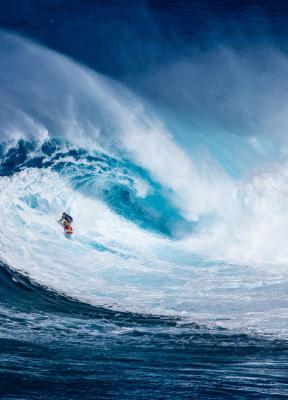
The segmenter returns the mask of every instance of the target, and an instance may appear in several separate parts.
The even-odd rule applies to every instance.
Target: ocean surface
[[[288,210],[288,173],[287,106],[288,102],[287,5],[279,1],[95,1],[3,1],[0,6],[0,400],[145,399],[288,399]],[[66,237],[59,221],[63,210],[73,216],[74,235]]]

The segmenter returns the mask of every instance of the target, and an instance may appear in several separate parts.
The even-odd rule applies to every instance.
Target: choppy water
[[[81,397],[88,398],[206,398],[285,398],[287,394],[287,342],[278,339],[256,337],[219,328],[210,328],[196,324],[184,322],[177,318],[168,318],[111,311],[107,308],[95,307],[82,304],[34,285],[28,280],[1,266],[1,386],[2,398],[31,398],[72,399]]]

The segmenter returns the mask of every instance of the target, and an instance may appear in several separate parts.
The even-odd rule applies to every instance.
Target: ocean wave
[[[0,71],[9,68],[9,81],[0,73],[2,87],[0,119],[1,142],[0,155],[0,198],[2,209],[0,220],[0,259],[13,269],[55,292],[94,305],[111,307],[115,310],[151,315],[162,315],[185,318],[191,322],[210,323],[231,328],[285,335],[286,301],[284,294],[287,283],[286,269],[288,254],[284,243],[286,239],[285,222],[288,218],[285,207],[288,186],[285,160],[264,163],[265,154],[257,137],[238,140],[239,158],[249,149],[249,159],[255,157],[258,167],[243,176],[232,174],[228,164],[229,157],[219,153],[219,144],[212,150],[195,139],[195,149],[181,146],[178,136],[174,137],[152,107],[123,86],[60,55],[28,41],[2,32],[0,36],[1,48],[6,55],[5,62],[0,61]],[[73,214],[75,233],[69,241],[57,221],[64,210]],[[227,152],[236,139],[232,136],[224,139]]]

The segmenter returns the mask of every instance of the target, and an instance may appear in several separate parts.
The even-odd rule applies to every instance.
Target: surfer
[[[73,222],[73,218],[69,215],[66,213],[64,211],[60,220],[57,222],[61,222],[64,221],[64,225],[65,225],[65,221],[69,224],[71,224]]]
[[[73,222],[73,218],[69,215],[67,213],[63,212],[61,219],[57,222],[61,222],[63,221],[64,230],[65,234],[70,235],[74,234],[73,233],[73,229],[71,223]]]

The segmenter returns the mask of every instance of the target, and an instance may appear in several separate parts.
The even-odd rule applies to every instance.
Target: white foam
[[[221,214],[214,218],[205,220],[197,234],[183,241],[184,247],[192,249],[197,253],[209,258],[218,259],[244,264],[263,264],[273,265],[277,268],[287,272],[288,258],[288,249],[287,245],[288,233],[287,229],[288,219],[288,213],[286,205],[288,192],[287,162],[281,165],[268,167],[242,182],[235,183],[230,201],[229,207],[224,206]]]
[[[48,170],[29,169],[15,175],[11,178],[0,178],[1,197],[0,236],[0,257],[14,268],[28,275],[34,280],[59,292],[91,303],[109,306],[117,309],[159,314],[181,315],[193,320],[217,323],[230,327],[252,328],[258,330],[264,329],[280,334],[284,330],[281,321],[276,321],[273,316],[277,310],[283,309],[286,298],[273,290],[274,287],[285,287],[285,273],[256,266],[243,266],[224,263],[203,262],[193,258],[193,249],[183,249],[183,242],[177,242],[159,237],[148,231],[144,231],[110,211],[102,201],[96,198],[88,198],[71,188],[67,182],[57,174]],[[73,214],[75,234],[71,240],[64,237],[63,228],[56,222],[63,210]]]

